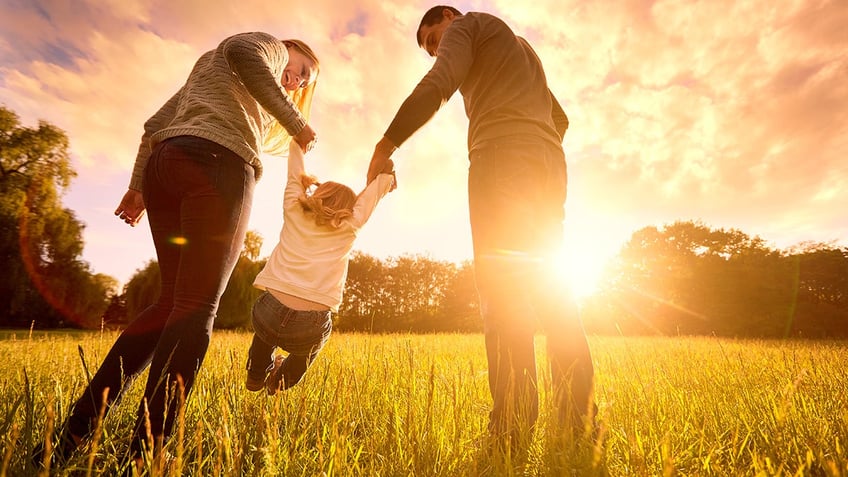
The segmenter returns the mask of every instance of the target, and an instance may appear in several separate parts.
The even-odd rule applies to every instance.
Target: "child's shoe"
[[[269,396],[275,395],[280,389],[283,383],[282,368],[282,364],[285,358],[283,355],[278,354],[275,357],[273,366],[270,370],[268,376],[264,382],[266,390]]]
[[[253,392],[257,392],[262,390],[265,386],[265,379],[263,378],[252,377],[249,373],[245,382],[245,386],[248,391]]]
[[[74,451],[81,445],[82,438],[74,435],[65,430],[56,433],[52,442],[52,448],[49,457],[50,461],[48,465],[61,465],[66,462]],[[43,468],[45,465],[45,458],[47,451],[47,446],[45,442],[39,442],[34,448],[30,456],[33,463],[37,468]]]

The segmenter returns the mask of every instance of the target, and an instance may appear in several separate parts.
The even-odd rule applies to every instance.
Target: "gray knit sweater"
[[[261,174],[260,155],[265,136],[277,120],[292,137],[299,133],[307,122],[281,86],[282,74],[288,62],[288,50],[283,42],[266,33],[253,32],[234,35],[224,40],[217,48],[202,55],[195,65],[186,82],[145,124],[129,187],[136,190],[142,190],[144,170],[154,145],[168,138],[184,135],[201,137],[219,144],[233,151],[255,168],[257,180]]]

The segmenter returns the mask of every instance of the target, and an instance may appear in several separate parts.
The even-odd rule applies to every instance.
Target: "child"
[[[254,334],[248,357],[246,387],[250,391],[260,391],[264,386],[269,396],[298,383],[331,334],[331,312],[336,312],[341,302],[350,253],[358,231],[367,221],[380,199],[396,186],[392,164],[357,196],[349,187],[335,182],[320,183],[313,177],[305,174],[301,147],[292,141],[288,162],[288,177],[284,197],[284,221],[279,241],[263,269],[256,277],[254,286],[265,291],[254,304],[252,314]],[[284,359],[282,355],[273,357],[275,346],[289,353]]]

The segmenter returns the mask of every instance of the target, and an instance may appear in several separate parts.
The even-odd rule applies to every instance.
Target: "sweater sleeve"
[[[434,65],[418,84],[413,91],[402,104],[384,135],[398,147],[429,120],[456,91],[465,79],[473,61],[472,40],[472,33],[467,23],[457,20],[445,31],[439,45]]]
[[[222,45],[224,56],[233,72],[238,76],[251,96],[270,114],[275,117],[291,136],[297,135],[306,124],[306,120],[291,99],[285,92],[272,71],[271,62],[278,61],[283,65],[288,64],[288,53],[284,44],[270,35],[259,33],[249,33],[231,36]]]
[[[146,165],[152,152],[150,138],[152,134],[168,126],[172,119],[174,118],[179,100],[184,88],[180,88],[158,111],[145,122],[144,127],[144,131],[141,139],[136,157],[130,182],[129,189],[143,191],[143,178]]]
[[[559,135],[562,141],[569,126],[569,119],[561,106],[550,90],[549,92],[552,104],[552,113],[551,113],[557,134]]]

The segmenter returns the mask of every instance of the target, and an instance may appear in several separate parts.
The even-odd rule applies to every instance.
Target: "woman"
[[[257,32],[233,35],[200,57],[182,88],[146,122],[129,187],[114,214],[134,227],[147,209],[161,274],[161,290],[158,301],[142,312],[119,337],[88,386],[71,411],[55,451],[64,458],[92,433],[102,409],[105,413],[147,366],[151,365],[143,400],[139,405],[131,453],[137,464],[144,451],[160,449],[171,433],[181,397],[189,394],[208,347],[219,301],[238,258],[247,228],[254,186],[261,173],[260,152],[284,153],[292,138],[305,152],[313,147],[317,136],[307,122],[319,62],[310,48],[298,40],[279,40],[268,34]],[[154,442],[148,442],[147,419]]]

